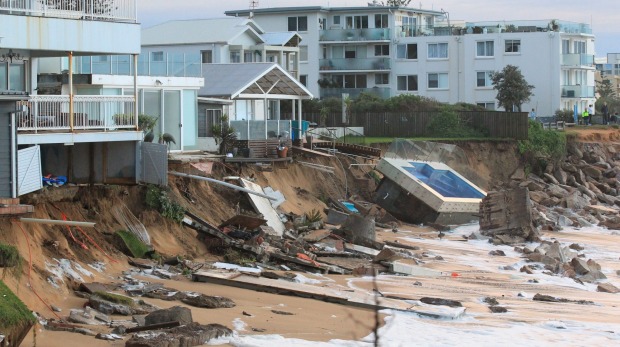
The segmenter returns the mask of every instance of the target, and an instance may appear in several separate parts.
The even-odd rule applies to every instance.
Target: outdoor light
[[[0,62],[6,62],[8,61],[12,63],[14,59],[15,60],[22,60],[25,58],[24,57],[17,53],[14,53],[11,48],[9,51],[7,54],[2,54],[0,57]]]

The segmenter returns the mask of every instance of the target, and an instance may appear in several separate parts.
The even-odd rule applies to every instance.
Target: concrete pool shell
[[[412,222],[427,222],[458,223],[474,219],[473,215],[478,213],[481,200],[486,196],[486,192],[475,185],[446,164],[438,162],[430,162],[407,159],[383,158],[376,167],[386,177],[377,190],[376,201],[390,212],[409,217],[408,220]],[[427,211],[429,207],[431,211]]]

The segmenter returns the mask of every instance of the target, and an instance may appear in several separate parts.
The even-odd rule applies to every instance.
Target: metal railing
[[[4,13],[14,15],[26,15],[59,18],[110,21],[127,22],[137,22],[137,0],[0,0],[0,14]]]
[[[70,118],[70,97],[66,95],[43,95],[31,97],[28,101],[19,102],[27,107],[27,112],[18,115],[18,131],[61,131],[84,130],[95,130],[112,131],[122,129],[131,129],[136,128],[136,119],[134,112],[135,98],[131,96],[74,96],[73,122]]]
[[[405,25],[401,26],[397,26],[394,33],[395,38],[404,37],[432,36],[448,36],[452,35],[454,30],[453,27],[443,26],[416,26]]]
[[[594,55],[582,53],[575,53],[573,54],[562,54],[562,65],[569,66],[594,66]]]
[[[357,58],[355,59],[339,58],[337,59],[320,59],[319,63],[321,72],[333,70],[339,71],[340,70],[389,70],[391,67],[391,60],[388,58]]]
[[[372,28],[350,29],[337,28],[335,29],[321,30],[319,41],[381,41],[390,40],[390,28]]]
[[[237,136],[237,140],[253,140],[276,139],[289,139],[291,134],[291,120],[241,120],[239,121],[230,121],[230,125],[235,131]]]

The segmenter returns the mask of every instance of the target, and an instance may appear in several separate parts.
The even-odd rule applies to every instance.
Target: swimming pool
[[[482,199],[485,195],[477,189],[473,187],[460,177],[449,170],[437,169],[426,163],[418,162],[409,162],[410,166],[403,166],[402,168],[431,188],[443,197],[466,198]]]

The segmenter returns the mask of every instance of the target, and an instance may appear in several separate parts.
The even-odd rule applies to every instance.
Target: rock
[[[393,249],[386,247],[385,247],[374,257],[373,261],[377,263],[383,261],[387,261],[389,262],[403,258],[403,256],[401,255]]]
[[[558,198],[562,198],[566,197],[569,193],[566,189],[563,188],[558,185],[550,185],[548,189],[547,188],[547,193],[551,196]]]
[[[123,326],[124,325],[119,325],[114,328],[111,333],[114,334],[121,335],[125,335],[127,327]]]
[[[185,325],[189,324],[193,322],[191,310],[185,307],[177,306],[171,307],[173,308],[159,310],[152,312],[145,317],[145,325],[150,325],[178,321],[181,325]]]
[[[295,315],[295,314],[290,312],[278,310],[271,310],[272,313],[280,315]]]
[[[524,272],[528,274],[532,274],[534,273],[532,269],[527,265],[524,265],[520,270],[520,272]]]
[[[206,344],[209,340],[232,335],[232,330],[224,326],[217,324],[201,325],[195,322],[188,325],[165,330],[157,334],[134,334],[131,339],[126,342],[125,347],[183,347],[198,346]]]
[[[573,280],[577,276],[575,271],[571,265],[570,263],[563,263],[562,266],[562,274],[566,277],[573,278]]]
[[[69,322],[88,325],[101,325],[106,324],[110,321],[108,317],[100,313],[99,319],[96,318],[97,311],[88,312],[85,310],[71,309],[68,319]]]
[[[586,175],[598,181],[599,180],[602,178],[602,174],[601,170],[593,166],[587,166],[582,169],[582,170],[584,173]]]
[[[578,185],[577,187],[579,192],[582,193],[583,197],[586,199],[588,198],[592,199],[596,199],[596,193],[594,192],[584,185]],[[586,185],[588,184],[586,181]]]
[[[501,250],[493,250],[489,252],[489,255],[496,256],[506,256],[505,252]]]
[[[95,309],[105,314],[131,315],[136,312],[134,309],[128,306],[123,304],[113,303],[105,300],[97,295],[92,295],[89,299],[89,305]]]
[[[145,320],[146,315],[134,315],[133,314],[132,319],[138,326],[144,326],[146,325]]]
[[[234,301],[228,298],[216,296],[209,296],[202,294],[195,296],[188,296],[182,299],[182,302],[192,306],[206,308],[229,308],[236,307]]]
[[[574,145],[569,145],[567,149],[569,153],[573,155],[577,158],[580,159],[584,156],[582,151],[573,144]]]
[[[526,187],[531,191],[543,191],[544,189],[544,185],[542,184],[531,181],[526,181]]]
[[[562,227],[572,226],[573,225],[573,221],[564,215],[559,215],[558,219],[557,224],[558,225]]]
[[[437,298],[427,297],[423,297],[419,300],[425,304],[434,305],[440,305],[452,307],[462,307],[462,306],[461,302],[453,300]]]
[[[537,252],[533,252],[533,253],[528,254],[527,253],[526,258],[533,262],[542,262],[542,260],[544,256],[543,254]]]
[[[50,305],[51,309],[55,312],[62,312],[62,309],[54,305]]]
[[[553,184],[560,184],[558,180],[555,177],[548,173],[544,173],[544,175],[543,175],[546,181]]]
[[[566,196],[565,201],[566,207],[571,209],[574,210],[579,210],[583,209],[590,204],[588,200],[582,197],[576,192],[573,193]]]
[[[599,285],[598,283],[597,290],[599,292],[614,293],[619,293],[620,291],[620,289],[609,283],[600,283]]]
[[[544,201],[549,199],[549,195],[546,193],[542,191],[530,191],[529,194],[530,199],[535,202],[538,203],[543,204],[543,200]]]
[[[571,260],[571,264],[573,268],[578,275],[584,275],[591,271],[586,261],[577,257],[576,257]]]
[[[498,306],[489,306],[489,310],[493,313],[505,313],[509,311],[504,307]]]
[[[521,181],[525,180],[526,177],[524,169],[522,167],[518,167],[511,176],[510,178],[513,180]]]
[[[495,306],[500,304],[499,303],[496,298],[490,297],[485,297],[483,301],[491,306]]]
[[[577,251],[581,251],[585,249],[584,247],[576,243],[572,243],[574,244],[569,245],[569,248]]]
[[[104,334],[100,333],[95,336],[96,339],[106,340],[111,341],[120,340],[124,339],[120,336],[116,334]]]
[[[567,180],[568,176],[566,172],[560,168],[557,168],[554,172],[554,176],[555,178],[559,183],[564,185],[567,184]]]
[[[615,203],[618,199],[609,195],[605,194],[597,194],[597,196],[598,200],[609,205],[614,205]]]

